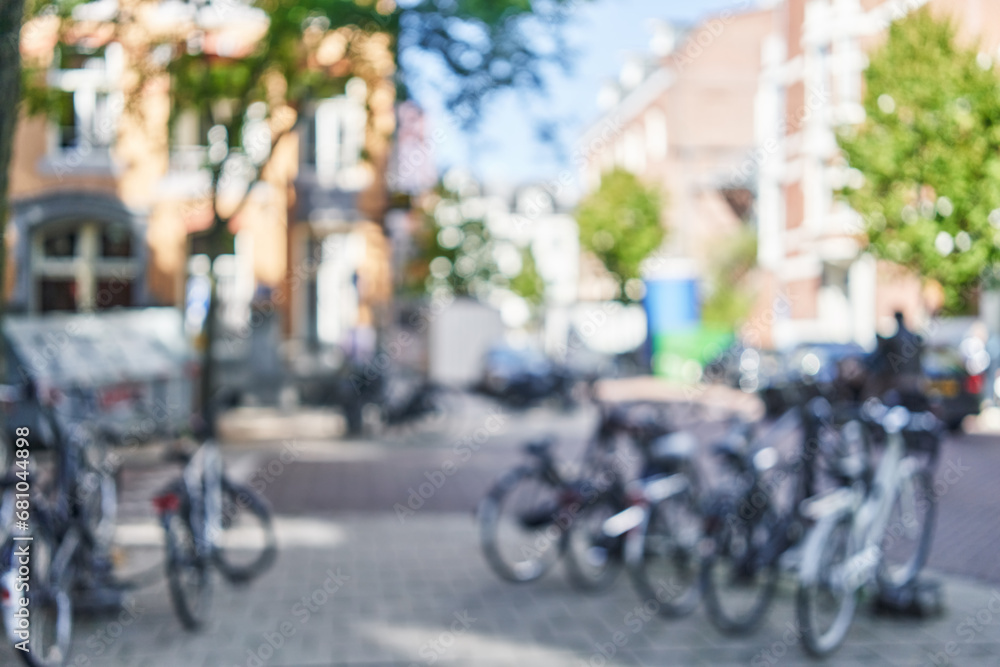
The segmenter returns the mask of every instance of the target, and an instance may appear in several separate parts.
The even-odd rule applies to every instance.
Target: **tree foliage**
[[[204,235],[211,258],[228,251],[229,223],[247,202],[255,185],[262,180],[273,148],[294,126],[308,102],[343,90],[350,78],[394,82],[398,97],[404,97],[413,78],[429,70],[435,71],[448,105],[466,126],[475,124],[483,105],[497,90],[518,86],[543,87],[542,73],[547,63],[565,63],[566,53],[557,29],[578,0],[414,0],[399,6],[394,0],[184,0],[170,5],[191,10],[177,25],[158,25],[148,19],[165,4],[140,0],[120,0],[114,15],[97,20],[80,20],[81,0],[30,0],[28,16],[57,20],[57,43],[72,45],[96,29],[110,26],[124,48],[133,75],[124,93],[127,110],[136,111],[146,92],[145,84],[166,79],[170,84],[172,115],[188,109],[207,119],[213,136],[202,138],[209,147],[207,168],[211,173],[212,222]],[[35,63],[24,78],[32,111],[55,109],[44,73],[45,63]],[[217,284],[211,273],[211,289],[202,380],[203,402],[210,395]],[[226,173],[238,173],[245,192],[236,205],[220,209],[220,183]],[[238,40],[218,39],[220,29],[237,21],[257,26],[257,39],[245,39],[253,28],[241,30]],[[389,63],[381,62],[372,44],[389,53]],[[372,105],[372,86],[366,103]]]
[[[529,303],[536,306],[540,304],[544,298],[545,292],[545,282],[538,270],[534,255],[530,247],[521,248],[521,270],[511,281],[510,285],[511,291],[519,296]]]
[[[531,3],[520,0],[420,0],[402,5],[390,0],[186,0],[179,4],[190,8],[191,23],[184,30],[165,27],[145,41],[128,38],[130,66],[140,75],[126,94],[130,105],[143,96],[143,84],[162,73],[170,76],[173,113],[190,110],[225,128],[229,154],[210,163],[216,185],[231,158],[239,161],[248,152],[242,128],[254,103],[266,103],[265,121],[272,130],[274,141],[287,132],[307,101],[341,93],[348,78],[365,74],[364,68],[376,67],[375,76],[390,76],[402,98],[417,78],[435,78],[449,108],[468,126],[476,123],[484,103],[498,90],[513,87],[543,87],[543,69],[549,62],[567,66],[567,51],[559,30],[576,0],[552,0]],[[28,16],[59,17],[59,43],[66,43],[80,37],[75,12],[85,3],[78,0],[30,0]],[[261,35],[253,42],[228,51],[204,49],[205,36],[233,21],[244,21],[258,17]],[[55,111],[59,105],[38,67],[26,67],[26,95],[31,111]],[[125,1],[109,22],[119,36],[129,36],[143,21],[143,1]],[[383,38],[390,51],[395,74],[368,60],[370,37]],[[327,63],[320,49],[330,49],[329,37],[335,33],[343,56]],[[216,206],[213,228],[218,234],[237,210],[223,214]],[[246,192],[259,180],[267,161],[254,163]]]
[[[755,295],[747,284],[747,277],[756,264],[757,250],[757,239],[756,230],[751,227],[745,227],[736,234],[721,241],[712,259],[712,264],[708,277],[708,285],[709,291],[702,303],[701,315],[702,323],[733,331],[744,321],[752,307]]]
[[[955,42],[955,27],[922,9],[891,25],[886,43],[873,54],[865,76],[864,123],[842,129],[838,140],[850,166],[864,178],[850,178],[842,196],[864,218],[870,250],[876,255],[909,268],[926,279],[936,280],[944,287],[946,311],[963,312],[970,308],[984,268],[1000,259],[1000,83],[990,57]]]
[[[443,290],[453,295],[473,298],[485,303],[494,303],[513,294],[533,303],[540,301],[544,288],[529,247],[520,247],[512,240],[496,233],[496,227],[489,224],[484,202],[476,188],[467,184],[452,190],[442,184],[424,205],[422,235],[418,239],[419,251],[408,270],[412,290],[429,294]]]
[[[619,297],[626,300],[633,299],[626,287],[629,281],[640,278],[640,263],[661,245],[665,235],[660,219],[665,197],[654,187],[644,185],[636,176],[625,170],[617,169],[602,176],[600,187],[581,202],[576,215],[580,233],[581,246],[595,255],[619,284]]]

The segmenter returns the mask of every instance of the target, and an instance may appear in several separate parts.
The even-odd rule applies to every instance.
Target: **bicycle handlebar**
[[[869,422],[878,426],[887,433],[924,433],[936,435],[940,434],[943,429],[943,425],[936,415],[928,411],[911,411],[903,406],[888,407],[875,397],[865,402],[860,412],[862,418]]]

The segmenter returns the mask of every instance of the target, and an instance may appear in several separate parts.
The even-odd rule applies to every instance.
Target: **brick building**
[[[662,220],[667,232],[663,247],[644,263],[642,270],[646,283],[645,318],[639,316],[639,334],[647,338],[653,371],[684,379],[696,378],[701,364],[717,354],[732,337],[722,326],[705,327],[699,322],[701,301],[707,296],[708,279],[736,244],[753,233],[756,169],[753,159],[759,141],[759,79],[765,57],[774,46],[779,14],[769,8],[742,13],[724,12],[683,31],[663,22],[656,27],[649,56],[630,57],[616,82],[601,92],[604,115],[583,135],[580,153],[586,158],[583,176],[585,190],[597,189],[602,173],[621,167],[660,187],[666,197]],[[610,296],[602,288],[602,272],[595,262],[583,261],[580,297],[597,301]]]
[[[882,41],[889,22],[927,4],[935,15],[954,20],[960,41],[978,41],[981,51],[995,57],[1000,39],[1000,4],[984,0],[788,0],[777,5],[779,46],[761,71],[761,94],[770,109],[779,109],[763,126],[760,145],[773,147],[758,171],[759,260],[768,275],[767,286],[756,317],[771,324],[765,328],[765,341],[781,346],[803,340],[855,341],[867,346],[874,345],[875,333],[893,327],[892,312],[903,310],[912,326],[926,320],[933,296],[922,292],[919,278],[861,252],[856,236],[863,227],[857,215],[833,195],[852,175],[837,161],[836,127],[864,120],[861,98],[868,52]]]
[[[585,188],[596,189],[602,172],[620,166],[660,186],[668,197],[664,220],[669,232],[664,253],[682,264],[693,261],[697,271],[703,270],[719,237],[743,226],[749,216],[754,174],[739,172],[755,147],[755,103],[765,41],[776,30],[776,15],[770,8],[746,13],[723,12],[683,32],[672,26],[660,23],[652,41],[652,56],[634,56],[623,66],[619,80],[602,91],[604,115],[584,133],[581,146],[587,159],[583,176]]]
[[[681,34],[663,26],[654,41],[654,58],[634,58],[623,68],[619,82],[604,94],[609,102],[606,114],[585,133],[581,149],[588,158],[583,176],[587,188],[595,188],[602,172],[619,165],[663,187],[670,199],[663,218],[670,231],[664,254],[667,259],[651,265],[649,273],[702,277],[715,243],[748,222],[756,225],[759,269],[753,278],[758,300],[743,332],[749,343],[781,348],[803,341],[853,342],[873,346],[876,332],[895,326],[891,313],[901,309],[916,326],[927,318],[934,295],[922,289],[920,278],[864,253],[857,236],[864,230],[858,216],[833,194],[853,176],[838,157],[835,128],[864,119],[861,97],[868,52],[880,43],[890,22],[927,4],[933,13],[954,20],[960,41],[977,42],[985,55],[1000,58],[1000,4],[986,0],[782,0],[755,11],[714,15]]]
[[[129,60],[136,40],[153,39],[167,31],[196,38],[205,58],[237,52],[263,32],[263,16],[234,8],[222,23],[181,3],[139,3],[137,30],[113,32],[100,12],[103,2],[77,8],[77,28],[66,43],[58,43],[54,24],[47,18],[34,19],[21,30],[24,60],[44,63],[47,84],[64,100],[59,113],[20,118],[11,168],[12,215],[8,233],[8,301],[12,310],[24,312],[93,311],[122,306],[185,305],[193,276],[207,269],[207,260],[190,234],[206,227],[211,219],[209,170],[206,166],[209,126],[193,113],[170,118],[169,81],[162,77],[147,80],[135,105],[127,104],[126,92],[137,76],[136,63]],[[343,95],[317,101],[299,111],[295,130],[278,141],[251,198],[230,226],[235,236],[235,253],[217,259],[224,319],[232,328],[246,324],[252,299],[270,294],[288,338],[306,343],[339,343],[353,326],[370,323],[389,296],[389,253],[381,225],[388,201],[384,176],[395,119],[394,64],[387,35],[374,34],[350,53],[364,53],[363,61],[346,62],[345,50],[334,48],[344,37],[333,30],[326,66],[354,73]],[[220,206],[229,206],[240,197],[247,182],[236,175],[220,191]]]

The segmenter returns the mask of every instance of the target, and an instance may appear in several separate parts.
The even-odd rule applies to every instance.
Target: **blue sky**
[[[692,23],[707,14],[717,13],[728,7],[744,7],[749,3],[744,0],[597,0],[585,5],[566,29],[567,40],[577,55],[572,72],[567,75],[555,70],[548,76],[548,94],[529,94],[510,91],[493,97],[484,111],[482,127],[471,136],[449,130],[445,140],[435,147],[436,160],[441,170],[454,165],[469,168],[481,180],[488,183],[516,184],[553,177],[568,166],[568,162],[561,162],[555,150],[535,137],[536,119],[541,111],[547,117],[558,119],[561,144],[567,154],[588,123],[598,118],[597,95],[602,83],[615,77],[628,54],[648,52],[651,35],[650,19],[663,19],[678,23]],[[417,97],[427,110],[433,125],[444,123],[444,113],[436,96],[417,90]]]

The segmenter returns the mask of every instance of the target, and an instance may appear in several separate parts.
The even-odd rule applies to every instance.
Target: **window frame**
[[[312,110],[306,130],[301,134],[301,140],[305,145],[301,153],[303,164],[312,169],[319,184],[324,187],[334,187],[346,190],[355,190],[365,187],[364,153],[367,140],[367,112],[364,102],[356,96],[345,94],[317,101]]]
[[[133,291],[140,276],[141,261],[132,229],[120,223],[95,220],[72,220],[48,223],[34,229],[30,238],[29,279],[32,285],[30,309],[34,312],[43,312],[41,281],[45,279],[73,279],[77,284],[76,303],[76,312],[91,312],[102,309],[103,304],[99,303],[98,284],[104,280],[120,280],[131,284]],[[101,233],[108,226],[122,227],[131,237],[131,254],[127,257],[100,257]],[[76,229],[77,243],[74,254],[70,257],[48,257],[44,251],[44,239],[54,231]],[[137,300],[138,294],[134,291],[130,299],[133,303]]]
[[[120,86],[124,55],[122,46],[116,42],[110,42],[90,55],[83,55],[82,67],[62,69],[62,51],[57,51],[47,77],[48,86],[72,96],[71,102],[75,129],[72,143],[65,143],[62,115],[48,120],[47,152],[42,164],[62,172],[68,169],[109,169],[111,165],[111,151],[117,139],[124,99]]]

